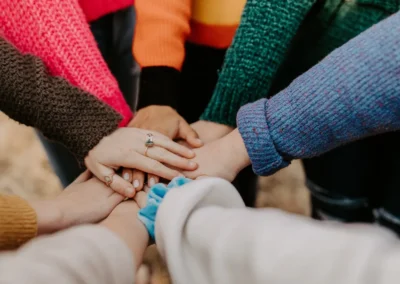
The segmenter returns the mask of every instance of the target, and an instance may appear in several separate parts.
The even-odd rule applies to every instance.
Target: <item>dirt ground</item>
[[[25,198],[46,198],[54,196],[62,189],[57,178],[52,171],[44,151],[36,137],[32,129],[16,123],[0,113],[0,193],[14,194],[19,195]],[[291,166],[270,177],[262,178],[259,181],[259,189],[257,201],[257,207],[275,207],[295,213],[309,215],[309,197],[304,186],[304,175],[300,161],[295,161]],[[149,266],[152,272],[151,281],[152,284],[165,284],[170,283],[168,274],[154,247],[148,250],[145,261]],[[147,274],[144,266],[141,273]],[[146,280],[141,283],[149,283]]]

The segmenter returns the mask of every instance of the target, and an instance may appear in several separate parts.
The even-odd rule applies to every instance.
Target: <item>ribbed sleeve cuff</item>
[[[236,127],[236,118],[238,111],[242,105],[244,105],[249,102],[248,100],[248,96],[242,96],[238,89],[222,86],[224,84],[217,84],[212,97],[207,107],[201,116],[200,120],[210,121],[226,125],[233,127]]]
[[[0,196],[0,250],[17,248],[37,235],[37,220],[36,213],[32,207],[22,198],[15,196]]]
[[[141,72],[140,81],[140,91],[139,96],[138,109],[140,109],[152,105],[162,105],[169,106],[175,109],[177,108],[179,95],[180,85],[180,71],[174,68],[165,66],[157,66],[153,67],[144,67]]]
[[[237,117],[237,122],[239,131],[243,139],[253,166],[253,171],[258,175],[270,175],[283,168],[289,165],[289,162],[285,160],[277,151],[270,133],[270,129],[266,117],[268,105],[268,99],[262,99],[244,106],[239,111]]]

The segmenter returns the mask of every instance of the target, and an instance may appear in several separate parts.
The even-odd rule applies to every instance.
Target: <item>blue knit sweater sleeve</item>
[[[287,88],[269,100],[263,99],[240,108],[237,118],[238,128],[245,142],[255,173],[261,175],[269,175],[288,165],[292,159],[313,157],[319,155],[343,144],[368,136],[400,129],[400,13],[397,13],[366,31],[329,55],[320,63],[298,78]]]

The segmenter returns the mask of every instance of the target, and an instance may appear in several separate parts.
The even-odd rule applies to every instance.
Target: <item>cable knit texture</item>
[[[63,144],[82,162],[87,153],[104,137],[113,132],[117,127],[122,118],[116,111],[91,95],[71,85],[62,78],[50,76],[42,62],[36,57],[29,55],[23,55],[12,45],[0,38],[0,110],[12,118],[21,123],[38,128],[45,136]]]
[[[13,249],[18,247],[37,235],[37,219],[35,211],[33,210],[25,200],[16,196],[10,196],[0,195],[0,250]]]
[[[100,18],[101,17],[106,15],[128,7],[134,4],[134,0],[79,0],[79,3],[86,17],[87,21],[91,22]]]
[[[398,0],[327,0],[323,1],[315,0],[294,0],[280,1],[248,0],[244,10],[241,22],[232,45],[228,51],[217,85],[212,98],[201,119],[208,120],[233,126],[236,125],[236,115],[239,108],[247,103],[272,95],[286,86],[295,78],[317,63],[330,52],[365,30],[398,10],[400,5]],[[277,80],[284,82],[274,93],[270,93],[272,84]]]
[[[112,75],[103,59],[89,28],[84,15],[77,0],[68,1],[60,0],[0,0],[0,33],[24,53],[30,53],[40,58],[49,69],[52,75],[61,76],[66,79],[72,84],[81,88],[108,104],[121,114],[123,118],[120,125],[126,125],[130,120],[132,116],[129,106],[125,101],[116,81]]]
[[[238,114],[238,126],[252,162],[254,171],[260,175],[268,175],[285,166],[288,160],[298,158],[307,158],[319,155],[343,144],[364,137],[386,132],[400,130],[400,52],[398,48],[400,44],[400,12],[370,29],[335,51],[319,64],[297,79],[287,88],[269,100],[263,99],[243,107]]]

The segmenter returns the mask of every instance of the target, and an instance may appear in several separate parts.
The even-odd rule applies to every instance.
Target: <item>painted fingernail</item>
[[[138,188],[140,184],[138,180],[134,180],[133,184],[134,188]]]
[[[150,178],[148,184],[151,188],[153,185],[155,185],[155,179],[154,178]]]
[[[126,195],[131,196],[134,194],[135,190],[133,188],[129,187],[127,188],[126,189]]]
[[[130,177],[129,173],[124,173],[123,176],[124,180],[129,181]]]

